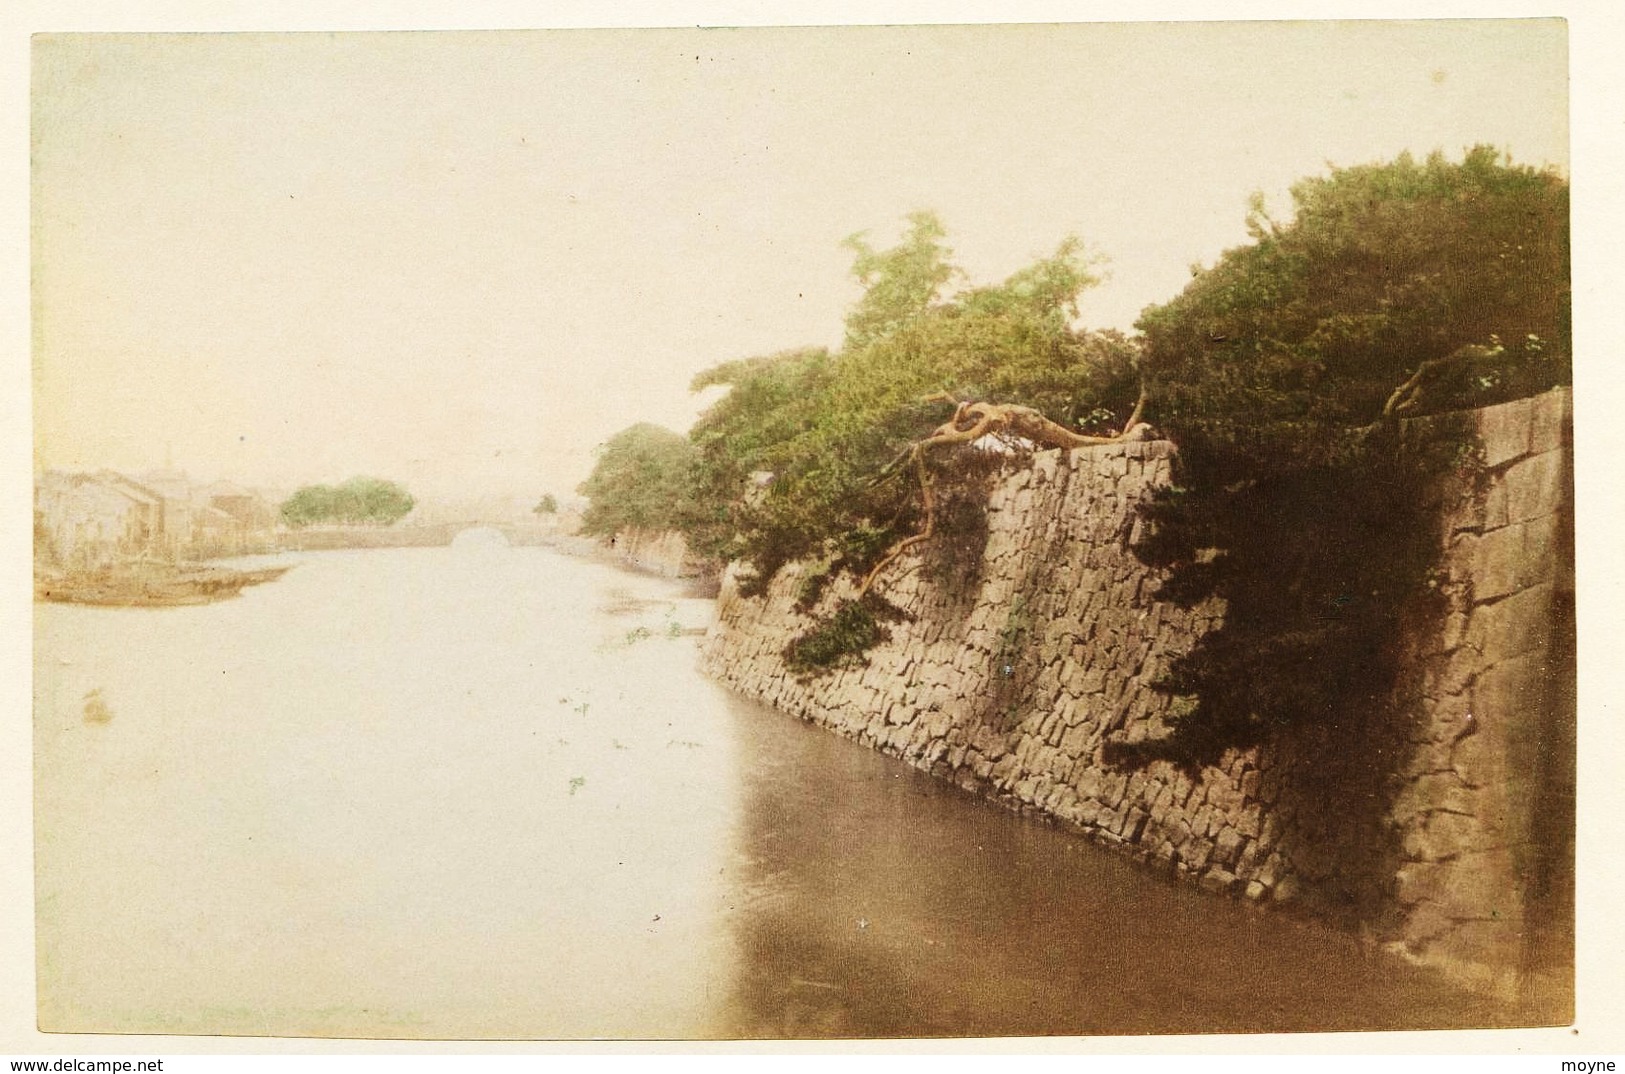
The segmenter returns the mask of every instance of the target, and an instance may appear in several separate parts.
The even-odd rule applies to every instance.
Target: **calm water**
[[[1075,838],[972,798],[860,746],[728,694],[696,672],[697,628],[711,612],[672,583],[541,550],[469,547],[310,553],[282,580],[213,606],[165,609],[36,608],[36,758],[38,941],[42,1027],[61,1030],[435,1037],[904,1036],[1388,1028],[1493,1022],[1493,1010],[1341,935],[1174,886]]]

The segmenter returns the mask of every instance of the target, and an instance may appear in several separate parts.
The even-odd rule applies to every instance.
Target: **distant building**
[[[200,554],[207,555],[227,554],[241,550],[247,536],[240,520],[230,513],[215,507],[205,505],[195,508],[193,546]]]
[[[194,486],[184,473],[171,470],[148,471],[135,478],[106,469],[92,473],[46,472],[35,478],[35,554],[44,560],[70,566],[94,566],[150,556],[169,559],[238,553],[268,547],[276,521],[276,510],[260,494],[223,481],[206,487]]]
[[[194,544],[198,554],[211,555],[238,553],[263,547],[268,543],[277,519],[276,509],[257,493],[232,483],[222,481],[194,490],[193,498],[194,520]]]
[[[136,476],[140,483],[160,496],[163,501],[163,545],[171,555],[183,554],[195,539],[195,513],[191,480],[184,472],[167,469],[144,472]]]
[[[93,474],[52,472],[41,476],[35,491],[35,535],[44,546],[40,551],[46,558],[73,565],[98,565],[151,554],[161,549],[164,535],[164,500],[158,493],[118,473],[104,471]]]
[[[257,493],[229,482],[216,482],[202,490],[202,499],[208,507],[222,511],[235,518],[245,532],[254,533],[270,530],[275,524],[277,513],[275,508]]]

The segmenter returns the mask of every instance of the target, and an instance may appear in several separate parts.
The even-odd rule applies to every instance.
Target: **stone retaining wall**
[[[741,598],[729,568],[703,659],[710,674],[746,694],[885,751],[978,794],[1048,817],[1214,891],[1297,907],[1355,928],[1481,989],[1528,999],[1532,989],[1563,994],[1564,941],[1571,933],[1573,804],[1572,513],[1568,391],[1477,412],[1484,453],[1482,480],[1456,497],[1440,524],[1447,617],[1420,619],[1405,642],[1425,703],[1397,726],[1295,728],[1258,747],[1231,751],[1193,776],[1164,761],[1116,770],[1102,759],[1107,744],[1158,738],[1168,730],[1173,699],[1151,688],[1160,671],[1223,618],[1217,602],[1187,610],[1154,598],[1161,576],[1132,555],[1140,501],[1170,478],[1173,444],[1150,441],[1043,453],[996,485],[988,506],[989,536],[979,576],[970,586],[938,585],[927,562],[914,559],[888,581],[885,595],[912,614],[861,665],[800,681],[783,665],[782,650],[810,622],[793,608],[803,571],[786,567],[761,599]],[[833,587],[822,608],[846,592]]]
[[[618,533],[604,544],[613,555],[635,568],[671,578],[688,577],[695,575],[697,571],[689,554],[686,541],[682,534],[671,531],[626,530]]]

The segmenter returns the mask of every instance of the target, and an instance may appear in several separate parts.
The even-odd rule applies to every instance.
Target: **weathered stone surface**
[[[1485,466],[1497,468],[1512,460],[1528,453],[1533,410],[1530,400],[1519,400],[1512,403],[1484,409],[1478,413],[1478,428],[1483,447]]]
[[[1472,790],[1453,769],[1447,772],[1426,772],[1411,781],[1397,794],[1389,814],[1396,820],[1407,823],[1427,813],[1440,810],[1471,814],[1476,807],[1477,799]]]
[[[1572,422],[1571,409],[1571,395],[1567,392],[1550,392],[1533,400],[1528,450],[1533,454],[1557,451],[1568,445],[1569,435],[1568,429]]]
[[[1407,861],[1396,873],[1395,897],[1400,906],[1411,907],[1426,902],[1437,902],[1443,891],[1446,869],[1437,862],[1425,862]]]
[[[1484,529],[1492,529],[1507,525],[1508,521],[1507,489],[1504,482],[1495,482],[1487,492],[1483,514],[1479,522]]]
[[[1457,920],[1448,935],[1450,953],[1453,958],[1471,961],[1488,966],[1516,965],[1519,961],[1521,941],[1517,931],[1504,918],[1493,918]]]
[[[1470,571],[1475,599],[1485,601],[1505,596],[1518,588],[1524,553],[1523,527],[1509,525],[1486,533],[1470,542],[1473,556]]]
[[[1465,644],[1475,650],[1484,664],[1493,664],[1532,652],[1544,646],[1550,637],[1552,604],[1555,594],[1555,586],[1549,582],[1522,590],[1497,601],[1479,604],[1470,614]]]
[[[1486,731],[1479,731],[1462,737],[1453,744],[1450,754],[1451,769],[1467,787],[1475,791],[1489,789],[1505,776],[1505,762],[1504,751],[1494,735]]]
[[[1485,830],[1485,826],[1477,815],[1432,810],[1426,814],[1420,825],[1409,829],[1400,848],[1408,858],[1423,862],[1440,862],[1458,858],[1467,853],[1489,849],[1494,846],[1495,833]]]
[[[1514,930],[1522,920],[1519,900],[1511,896],[1516,892],[1517,856],[1511,847],[1489,846],[1481,849],[1465,849],[1460,856],[1439,865],[1440,885],[1431,902],[1453,918],[1463,919],[1476,918],[1500,920]]]
[[[1440,634],[1438,650],[1447,653],[1454,651],[1465,639],[1468,616],[1462,612],[1453,612],[1446,616],[1444,626]]]
[[[1557,512],[1562,501],[1567,477],[1566,459],[1561,452],[1547,452],[1515,463],[1507,470],[1503,480],[1506,487],[1508,522],[1513,523],[1542,517]]]
[[[1475,680],[1472,693],[1472,706],[1480,728],[1488,726],[1503,733],[1541,705],[1550,686],[1550,674],[1543,653],[1531,651],[1501,661],[1483,671]]]

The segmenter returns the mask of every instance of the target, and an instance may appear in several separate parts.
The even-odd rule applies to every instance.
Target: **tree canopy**
[[[598,449],[598,458],[592,473],[577,489],[591,501],[582,518],[582,533],[606,537],[627,529],[658,530],[683,528],[690,509],[694,448],[683,435],[650,423],[640,423],[615,434]]]
[[[357,476],[335,486],[320,484],[300,488],[281,505],[280,514],[285,523],[296,528],[325,523],[388,525],[396,522],[412,510],[416,501],[404,488],[393,482],[377,478]]]
[[[877,481],[903,450],[954,411],[949,396],[1032,405],[1073,430],[1118,420],[1133,406],[1137,390],[1134,345],[1118,334],[1075,330],[1078,295],[1099,281],[1091,258],[1074,237],[998,286],[970,288],[944,298],[943,287],[963,275],[950,261],[943,226],[932,213],[913,213],[899,244],[877,251],[860,235],[848,239],[854,274],[866,290],[847,318],[845,344],[837,353],[811,348],[716,366],[695,378],[695,389],[725,384],[730,391],[701,417],[691,435],[700,452],[695,482],[705,543],[720,556],[746,560],[756,572],[750,586],[761,586],[786,562],[804,557],[825,561],[831,571],[863,572],[919,523],[922,502],[906,483]]]
[[[1406,414],[1479,406],[1532,393],[1568,379],[1570,347],[1568,187],[1557,173],[1507,164],[1488,146],[1477,146],[1454,164],[1437,152],[1419,163],[1407,154],[1390,163],[1333,169],[1328,176],[1305,179],[1293,186],[1294,217],[1284,225],[1270,218],[1256,195],[1247,221],[1252,243],[1227,252],[1171,302],[1146,309],[1137,326],[1144,332],[1147,372],[1159,422],[1184,435],[1226,435],[1226,427],[1260,428],[1276,423],[1357,426],[1377,421],[1394,392],[1420,372],[1427,381]]]
[[[1148,508],[1151,536],[1138,550],[1148,561],[1173,568],[1161,596],[1190,604],[1215,595],[1226,603],[1223,624],[1172,666],[1162,686],[1193,706],[1175,731],[1175,752],[1199,760],[1295,721],[1312,720],[1354,728],[1392,702],[1401,624],[1432,600],[1439,549],[1435,523],[1444,477],[1472,470],[1471,435],[1442,414],[1532,394],[1570,379],[1567,184],[1555,173],[1511,165],[1487,147],[1475,147],[1457,164],[1441,156],[1338,169],[1295,185],[1291,221],[1272,221],[1255,198],[1247,222],[1253,242],[1228,252],[1169,303],[1147,309],[1141,317],[1152,418],[1179,446],[1174,485]],[[1429,414],[1431,435],[1405,435],[1396,419]]]

